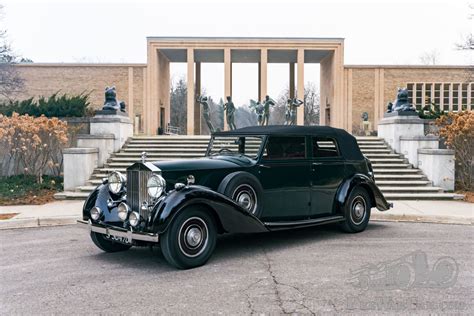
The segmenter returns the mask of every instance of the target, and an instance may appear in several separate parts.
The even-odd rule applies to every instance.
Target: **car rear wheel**
[[[344,206],[345,221],[341,224],[341,228],[346,232],[352,233],[356,233],[365,230],[368,224],[370,217],[371,204],[369,196],[366,190],[359,187],[355,187],[352,191],[349,198]]]
[[[257,178],[251,174],[246,172],[235,172],[226,176],[222,181],[218,188],[218,192],[222,193],[233,200],[248,212],[258,217],[261,213],[263,209],[263,189]]]
[[[106,252],[116,252],[123,251],[127,250],[131,248],[131,245],[128,245],[117,242],[107,238],[106,237],[105,235],[94,232],[91,232],[91,238],[94,244],[100,249]]]
[[[187,269],[197,267],[206,263],[212,254],[215,248],[217,235],[216,226],[212,217],[208,212],[202,209],[193,207],[189,207],[181,212],[171,223],[167,230],[161,236],[160,244],[163,255],[170,264],[180,269]]]

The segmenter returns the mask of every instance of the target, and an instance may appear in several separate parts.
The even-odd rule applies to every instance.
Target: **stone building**
[[[159,127],[166,128],[170,120],[170,63],[175,62],[187,63],[188,96],[187,101],[187,134],[200,134],[200,107],[195,100],[201,89],[201,63],[224,63],[224,75],[222,79],[225,96],[232,95],[232,63],[257,63],[259,100],[267,94],[267,63],[288,63],[290,95],[302,99],[305,63],[320,63],[321,114],[320,124],[338,127],[354,132],[361,128],[361,114],[367,111],[372,130],[376,130],[378,122],[383,116],[387,102],[394,99],[398,87],[409,87],[411,101],[419,107],[433,103],[445,110],[471,109],[474,95],[472,77],[474,66],[464,66],[344,65],[344,40],[340,38],[214,38],[148,37],[147,42],[147,64],[22,64],[17,66],[26,83],[25,91],[19,98],[48,96],[58,91],[74,94],[87,92],[94,107],[100,108],[103,102],[103,93],[106,86],[116,85],[118,98],[126,102],[130,117],[134,123],[135,133],[156,134]],[[301,125],[304,120],[302,108],[299,110],[297,122]]]

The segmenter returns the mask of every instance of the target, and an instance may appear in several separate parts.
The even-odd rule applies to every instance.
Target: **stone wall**
[[[117,90],[117,98],[126,102],[128,108],[133,108],[134,115],[141,115],[142,111],[144,96],[143,79],[145,64],[36,64],[34,63],[17,65],[18,70],[25,81],[25,92],[17,96],[17,99],[24,99],[32,97],[44,96],[47,97],[57,92],[71,94],[79,94],[83,92],[90,93],[90,98],[91,106],[95,109],[100,109],[104,101],[104,90],[106,86],[115,86]]]
[[[372,128],[376,131],[378,121],[382,118],[386,108],[386,104],[395,99],[398,87],[406,87],[408,83],[420,83],[425,82],[429,83],[446,82],[470,82],[474,68],[466,66],[345,66],[345,69],[352,71],[352,81],[346,73],[345,79],[349,89],[352,89],[352,102],[347,102],[352,114],[352,132],[357,132],[360,127],[361,121],[361,116],[363,112],[369,112],[369,119],[372,123]]]

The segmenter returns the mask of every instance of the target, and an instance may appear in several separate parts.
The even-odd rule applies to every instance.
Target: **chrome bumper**
[[[129,230],[124,229],[115,227],[113,228],[94,224],[90,221],[78,220],[77,222],[82,225],[87,225],[91,232],[95,232],[109,236],[112,236],[126,238],[130,244],[133,240],[138,240],[157,243],[159,240],[159,234],[145,233],[133,232]]]

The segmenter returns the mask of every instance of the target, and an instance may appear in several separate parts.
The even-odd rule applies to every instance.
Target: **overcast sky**
[[[468,19],[473,10],[468,8],[474,1],[344,1],[251,0],[229,1],[168,1],[76,0],[48,1],[0,0],[4,7],[2,28],[6,28],[13,46],[18,53],[37,62],[146,62],[146,36],[236,36],[253,37],[264,36],[287,37],[345,37],[345,64],[420,64],[420,55],[435,52],[438,64],[473,64],[472,53],[456,51],[454,44],[473,29],[474,19]],[[257,65],[235,65],[234,70],[234,97],[239,104],[251,97],[256,98],[257,88]],[[217,98],[223,94],[223,65],[203,65],[203,83],[208,93]],[[284,65],[269,65],[269,92],[275,99],[288,82],[288,67]],[[306,65],[305,70],[305,80],[319,83],[318,65]],[[172,65],[172,72],[174,80],[185,73],[185,68],[180,65]]]

